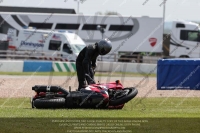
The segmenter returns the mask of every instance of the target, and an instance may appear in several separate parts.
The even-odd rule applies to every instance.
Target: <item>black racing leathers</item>
[[[93,67],[96,67],[96,62],[98,55],[99,57],[97,46],[96,44],[92,44],[94,45],[89,45],[84,48],[79,54],[76,60],[76,65],[78,80],[79,81],[79,85],[78,89],[80,90],[82,88],[86,87],[86,80],[88,84],[91,84],[95,83],[94,78],[94,74]],[[92,80],[86,76],[84,75],[87,74],[94,80]]]

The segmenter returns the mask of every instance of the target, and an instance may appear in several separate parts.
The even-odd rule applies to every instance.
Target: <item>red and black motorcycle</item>
[[[122,84],[121,84],[119,80],[115,80],[117,81],[113,82],[101,84],[100,83],[96,84],[89,85],[85,88],[80,90],[81,91],[71,91],[71,88],[69,88],[69,91],[59,86],[52,86],[36,85],[32,88],[36,93],[36,94],[31,100],[32,108],[83,108],[87,108],[108,109],[122,109],[125,103],[126,103],[132,99],[137,95],[138,91],[136,88],[132,87],[128,88],[124,88]]]

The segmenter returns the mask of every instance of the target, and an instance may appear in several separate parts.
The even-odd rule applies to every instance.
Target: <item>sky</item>
[[[88,14],[93,14],[93,16],[96,12],[100,12],[104,13],[107,11],[112,11],[117,12],[122,15],[125,16],[131,16],[136,17],[140,16],[159,17],[163,17],[163,0],[83,0],[83,2],[79,4],[79,13]],[[183,20],[200,21],[200,0],[164,0],[166,1],[165,16],[165,21],[178,20]],[[39,7],[58,8],[72,8],[76,10],[77,12],[77,1],[71,0],[0,0],[0,6],[14,6],[35,7]]]

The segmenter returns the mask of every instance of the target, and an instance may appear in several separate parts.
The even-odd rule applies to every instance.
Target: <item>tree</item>
[[[114,11],[107,11],[103,14],[108,15],[119,15],[119,13]]]
[[[103,15],[103,13],[99,11],[94,14],[98,15]]]
[[[104,13],[103,13],[99,11],[94,14],[99,15],[121,15],[117,12],[113,11],[107,11]]]

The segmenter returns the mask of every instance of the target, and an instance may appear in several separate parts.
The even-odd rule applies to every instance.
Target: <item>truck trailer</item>
[[[163,53],[162,46],[162,42],[163,38],[162,33],[163,33],[162,18],[155,18],[146,16],[140,17],[125,16],[115,15],[94,15],[72,14],[36,13],[7,13],[5,12],[0,14],[0,18],[4,23],[1,30],[1,34],[7,34],[9,28],[16,29],[17,34],[23,29],[28,27],[32,27],[41,30],[52,30],[57,31],[62,30],[66,30],[75,34],[74,38],[76,39],[76,35],[80,36],[86,44],[92,44],[99,41],[103,38],[109,38],[111,41],[113,46],[112,50],[109,55],[103,57],[101,60],[106,61],[114,61],[114,57],[119,58],[125,54],[128,55],[136,55],[135,59],[130,61],[134,61],[141,52],[152,52],[158,54]],[[101,27],[100,29],[103,29],[103,32],[97,27]]]
[[[0,28],[1,35],[6,35],[9,28],[15,28],[18,35],[19,31],[27,27],[33,27],[39,30],[48,30],[53,31],[66,30],[74,33],[74,40],[77,34],[86,44],[92,44],[98,41],[103,38],[109,38],[112,42],[113,47],[111,52],[107,55],[98,59],[104,61],[115,61],[138,62],[142,62],[142,57],[145,56],[157,55],[162,58],[187,57],[196,58],[200,57],[200,53],[198,45],[198,41],[197,36],[199,32],[199,25],[191,22],[183,21],[174,21],[170,30],[170,33],[163,35],[163,18],[159,17],[150,17],[146,16],[138,17],[115,15],[94,15],[72,14],[45,13],[5,13],[0,13],[0,19],[4,22]]]

